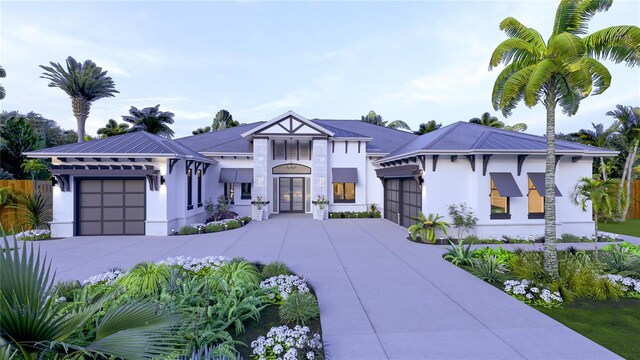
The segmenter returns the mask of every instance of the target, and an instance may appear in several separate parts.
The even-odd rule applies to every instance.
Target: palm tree
[[[583,211],[587,211],[587,206],[590,201],[592,206],[595,225],[594,235],[596,243],[599,237],[598,228],[600,214],[611,218],[614,208],[614,201],[618,194],[618,189],[622,188],[618,179],[601,180],[596,174],[593,178],[585,177],[581,178],[576,185],[571,197],[572,202],[576,205],[580,205]],[[596,247],[596,257],[597,255],[597,245]]]
[[[630,202],[631,192],[631,185],[633,177],[633,169],[638,151],[638,147],[640,142],[640,107],[625,106],[617,105],[615,110],[607,112],[606,115],[614,117],[620,125],[620,132],[630,145],[624,167],[621,179],[622,183],[626,185],[626,204],[628,205],[623,206],[622,201],[622,189],[625,186],[621,186],[619,192],[617,214],[617,220],[621,222],[625,220]]]
[[[210,126],[207,126],[203,128],[201,127],[193,131],[192,132],[193,135],[196,135],[205,133],[210,132],[212,131]]]
[[[69,56],[66,61],[66,70],[58,63],[50,62],[51,67],[40,65],[45,71],[41,77],[50,80],[49,87],[58,87],[71,97],[73,114],[76,119],[78,128],[78,142],[84,142],[85,134],[85,123],[90,111],[91,104],[96,100],[107,97],[112,97],[118,92],[115,88],[115,84],[111,77],[107,76],[107,71],[104,71],[91,60],[87,60],[83,63],[77,62],[73,57]]]
[[[366,115],[361,116],[361,121],[376,125],[394,129],[403,129],[408,131],[412,131],[411,130],[407,123],[401,120],[396,120],[389,123],[383,120],[381,115],[376,114],[375,111],[372,110]]]
[[[418,130],[414,132],[415,134],[422,135],[436,130],[442,127],[442,123],[438,123],[437,124],[435,120],[431,120],[425,123],[421,123]]]
[[[505,125],[504,128],[506,130],[518,132],[525,132],[528,128],[527,124],[523,123],[515,123],[511,125]]]
[[[92,358],[145,359],[166,356],[176,349],[175,333],[170,331],[177,323],[179,317],[160,313],[157,305],[151,302],[134,300],[114,301],[115,292],[111,292],[90,301],[88,306],[72,311],[61,312],[63,304],[57,302],[54,289],[55,274],[51,274],[51,261],[35,252],[33,244],[19,246],[15,238],[12,247],[4,236],[4,249],[14,249],[0,252],[0,270],[3,279],[0,283],[0,333],[0,344],[3,352],[20,353],[24,359],[56,358],[75,359]],[[95,328],[95,332],[83,332],[90,322]]]
[[[227,110],[221,109],[214,117],[210,132],[211,131],[217,131],[222,130],[240,125],[239,122],[233,120],[232,116]]]
[[[129,116],[122,116],[123,120],[133,125],[130,131],[143,131],[165,137],[170,138],[174,135],[174,131],[168,126],[174,123],[174,114],[170,112],[164,112],[159,110],[159,103],[157,106],[140,109],[132,106],[129,111]]]
[[[472,123],[485,126],[497,128],[504,128],[505,126],[504,122],[500,121],[497,117],[492,115],[488,112],[484,112],[479,118],[477,117],[470,119],[469,122]]]
[[[557,9],[555,21],[550,38],[546,43],[536,30],[528,28],[512,17],[507,18],[501,22],[500,29],[505,31],[509,38],[497,46],[490,59],[490,70],[502,63],[507,66],[500,72],[495,82],[492,95],[492,102],[495,110],[500,110],[507,117],[522,99],[529,108],[540,102],[545,106],[547,117],[546,137],[547,141],[545,183],[545,233],[544,264],[545,270],[552,278],[558,278],[558,267],[556,247],[555,178],[555,111],[558,104],[569,117],[577,112],[580,101],[590,94],[595,95],[602,93],[609,87],[611,76],[606,67],[595,59],[610,59],[617,63],[625,62],[632,67],[640,62],[640,29],[636,26],[612,26],[582,37],[588,31],[588,21],[598,12],[607,11],[613,1],[562,0]]]
[[[619,126],[619,122],[614,122],[610,127],[605,130],[603,124],[597,124],[591,123],[594,130],[582,129],[577,132],[569,134],[569,135],[578,139],[581,143],[592,146],[601,147],[605,147],[617,132]],[[607,180],[606,168],[604,161],[604,157],[600,157],[600,164],[603,180]]]
[[[35,181],[36,175],[43,172],[48,170],[48,165],[39,159],[25,159],[20,166],[24,172],[30,173],[33,181]]]
[[[3,100],[5,97],[6,93],[5,89],[1,84],[0,87],[0,100]],[[6,72],[2,66],[0,66],[0,78],[5,78],[6,76]]]
[[[96,133],[102,138],[105,138],[118,135],[123,134],[129,131],[130,126],[126,123],[118,123],[113,119],[109,119],[105,127],[99,128]]]

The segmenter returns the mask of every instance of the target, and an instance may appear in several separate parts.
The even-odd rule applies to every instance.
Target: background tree
[[[105,127],[100,128],[96,131],[100,138],[105,138],[122,134],[128,132],[130,127],[128,123],[118,123],[113,119],[109,119]]]
[[[170,112],[164,112],[159,110],[159,103],[157,106],[140,109],[132,106],[129,111],[129,116],[122,116],[124,121],[132,124],[131,131],[145,131],[157,135],[170,138],[174,135],[174,132],[169,125],[174,124],[174,114]]]
[[[51,67],[40,65],[45,71],[41,77],[50,80],[49,87],[58,87],[71,97],[73,114],[76,119],[77,123],[78,142],[83,142],[85,135],[85,124],[89,114],[91,105],[96,100],[107,97],[113,97],[115,93],[119,93],[115,89],[115,84],[111,77],[107,76],[107,71],[104,71],[91,60],[87,60],[82,63],[77,62],[73,57],[69,56],[66,61],[66,70],[58,63],[50,62]]]
[[[401,129],[411,131],[409,125],[405,122],[401,120],[396,120],[389,123],[383,120],[381,115],[375,114],[377,113],[372,110],[366,115],[361,116],[361,121],[376,125],[394,129]]]
[[[6,92],[4,87],[0,84],[0,100],[2,100],[5,98]],[[0,78],[5,78],[6,76],[6,72],[2,66],[0,66]]]
[[[504,122],[500,121],[497,117],[492,115],[488,112],[485,112],[479,117],[470,118],[469,123],[473,123],[476,124],[491,127],[503,129],[505,126]]]
[[[36,180],[36,178],[45,178],[49,177],[48,171],[48,167],[47,163],[42,160],[38,159],[25,159],[21,165],[22,171],[31,175],[31,180]]]
[[[414,132],[415,134],[422,135],[436,130],[442,127],[442,123],[438,123],[437,124],[435,120],[430,120],[429,122],[423,123],[420,124],[418,130]]]
[[[22,153],[42,148],[42,141],[39,135],[27,121],[23,116],[12,116],[8,118],[0,118],[0,157],[2,160],[2,167],[7,171],[11,173],[18,179],[25,179],[25,174],[21,167],[25,157]]]
[[[558,278],[558,267],[556,247],[555,166],[555,111],[558,104],[568,117],[577,112],[580,101],[587,96],[601,94],[610,86],[611,76],[606,67],[595,59],[609,59],[617,63],[625,62],[632,67],[640,62],[640,29],[636,26],[612,26],[580,38],[587,33],[589,20],[598,12],[607,11],[613,1],[561,0],[557,10],[554,24],[549,40],[545,42],[539,32],[525,26],[512,17],[504,19],[499,25],[509,38],[497,46],[490,59],[490,70],[502,63],[505,67],[495,81],[492,96],[493,107],[507,117],[522,99],[529,108],[540,102],[545,106],[547,115],[546,137],[547,141],[545,181],[545,228],[544,269],[551,277]]]
[[[23,114],[17,111],[8,112],[4,111],[0,115],[0,123],[13,116],[25,118],[26,123],[30,125],[43,141],[42,147],[45,148],[67,144],[73,143],[77,142],[77,133],[73,130],[62,129],[55,121],[44,117],[41,115],[33,111]]]
[[[201,127],[193,131],[192,132],[193,135],[203,134],[204,133],[211,132],[212,130],[210,126],[203,127]]]
[[[222,110],[218,111],[214,117],[212,125],[210,128],[210,131],[217,131],[222,130],[240,125],[237,121],[233,120],[233,116],[226,110],[222,109]]]
[[[605,129],[603,124],[597,124],[591,123],[594,130],[582,129],[577,132],[569,134],[577,139],[584,144],[603,148],[607,146],[611,140],[617,133],[619,126],[619,122],[614,122],[609,128]],[[600,157],[600,168],[603,180],[607,180],[607,175],[604,157]]]
[[[640,107],[636,107],[617,105],[615,110],[607,112],[606,115],[614,117],[620,125],[619,129],[620,133],[625,139],[628,146],[626,150],[627,154],[623,168],[621,179],[622,183],[626,185],[626,206],[622,202],[622,190],[623,186],[621,186],[620,193],[618,198],[617,221],[625,221],[630,202],[631,192],[631,185],[634,173],[633,168],[637,160],[638,148],[640,141]]]

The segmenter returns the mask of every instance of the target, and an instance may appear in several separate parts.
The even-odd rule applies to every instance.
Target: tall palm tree
[[[223,110],[218,111],[214,117],[210,132],[211,131],[217,131],[233,127],[240,125],[237,121],[233,120],[233,116],[227,110],[221,109]]]
[[[502,63],[507,66],[500,72],[495,82],[492,95],[493,108],[500,111],[507,117],[522,99],[529,108],[540,102],[545,106],[547,119],[546,136],[547,143],[545,181],[545,232],[544,263],[545,271],[554,278],[558,278],[558,265],[556,247],[555,166],[555,112],[558,105],[569,117],[577,112],[580,101],[590,94],[596,95],[605,91],[610,85],[611,75],[605,66],[595,59],[609,59],[617,63],[626,62],[630,67],[640,63],[640,29],[636,26],[612,26],[582,37],[588,31],[588,23],[595,13],[608,10],[613,1],[571,0],[561,0],[557,9],[555,21],[549,40],[545,42],[538,31],[528,28],[512,17],[504,19],[500,24],[500,29],[505,31],[509,38],[497,46],[490,59],[490,70]]]
[[[141,109],[131,106],[128,116],[122,116],[124,121],[132,124],[132,127],[130,131],[144,131],[164,137],[170,138],[174,135],[174,131],[168,126],[175,122],[173,118],[174,114],[170,112],[164,112],[159,110],[159,103],[158,105]]]
[[[422,135],[436,130],[442,127],[442,123],[438,123],[437,124],[435,120],[431,120],[425,123],[421,123],[418,130],[414,132],[415,134]]]
[[[197,135],[205,133],[211,132],[212,130],[210,126],[205,126],[207,127],[201,127],[193,131],[192,132],[193,135]]]
[[[470,123],[487,126],[489,127],[500,128],[504,128],[505,126],[504,122],[500,121],[497,117],[492,115],[488,112],[484,112],[479,118],[475,117],[469,120]]]
[[[2,100],[5,98],[6,92],[4,87],[0,84],[0,100]],[[2,66],[0,66],[0,78],[5,78],[6,76],[6,72]]]
[[[396,120],[389,123],[383,120],[381,115],[375,114],[377,113],[372,110],[366,115],[361,116],[361,121],[376,125],[394,129],[401,129],[411,131],[409,125],[405,122],[401,120]]]
[[[58,63],[50,62],[51,67],[40,65],[45,71],[41,77],[50,80],[49,87],[58,87],[71,97],[73,114],[76,119],[77,123],[78,142],[84,142],[85,136],[85,123],[89,115],[91,104],[96,100],[107,97],[112,97],[118,92],[115,88],[115,84],[111,77],[107,76],[107,71],[104,71],[91,60],[87,60],[82,63],[77,62],[73,57],[69,56],[66,61],[66,70]]]
[[[614,117],[620,125],[620,134],[626,138],[627,142],[630,146],[625,163],[621,180],[626,186],[627,198],[626,207],[622,203],[622,196],[619,196],[618,201],[617,221],[621,221],[625,220],[630,202],[631,192],[631,185],[633,177],[633,169],[638,151],[638,147],[640,142],[640,107],[617,105],[615,110],[607,112],[606,115]],[[622,195],[622,190],[623,186],[621,186],[620,195]]]
[[[118,123],[113,119],[109,119],[105,127],[99,128],[96,133],[102,138],[105,138],[122,134],[128,132],[130,127],[128,123]]]
[[[580,205],[583,211],[587,211],[587,206],[589,202],[591,203],[595,225],[594,236],[597,243],[599,235],[598,230],[599,217],[602,215],[609,217],[613,214],[615,208],[614,204],[618,194],[618,190],[622,187],[618,179],[601,180],[596,174],[593,178],[586,177],[582,177],[576,185],[571,197],[572,202],[576,205]],[[596,256],[597,254],[597,245],[596,247]]]
[[[614,122],[610,127],[605,130],[603,124],[597,124],[591,123],[594,130],[582,129],[577,132],[568,134],[578,139],[581,143],[592,146],[600,147],[604,147],[608,144],[612,137],[616,135],[619,127],[619,122]],[[607,175],[604,161],[604,157],[600,157],[600,164],[603,180],[607,180]]]

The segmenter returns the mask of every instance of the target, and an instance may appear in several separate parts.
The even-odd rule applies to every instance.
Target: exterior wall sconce
[[[164,176],[162,175],[160,178],[160,184],[163,185],[164,185],[166,180]]]

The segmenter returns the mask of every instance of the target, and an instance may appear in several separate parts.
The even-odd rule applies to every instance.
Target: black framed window
[[[355,183],[333,183],[333,203],[355,203]]]
[[[197,173],[197,205],[198,207],[202,207],[203,206],[202,199],[202,170],[198,170]]]
[[[241,186],[241,199],[245,200],[250,199],[251,199],[251,183],[242,183]]]
[[[225,183],[224,188],[224,195],[227,200],[228,204],[234,204],[235,194],[235,190],[234,183]]]
[[[192,169],[188,169],[187,172],[187,209],[189,210],[193,209],[192,187]]]
[[[501,196],[492,178],[491,183],[490,202],[491,208],[490,219],[511,219],[510,210],[510,198]]]
[[[528,178],[528,219],[544,219],[544,197],[540,195],[531,178]]]

